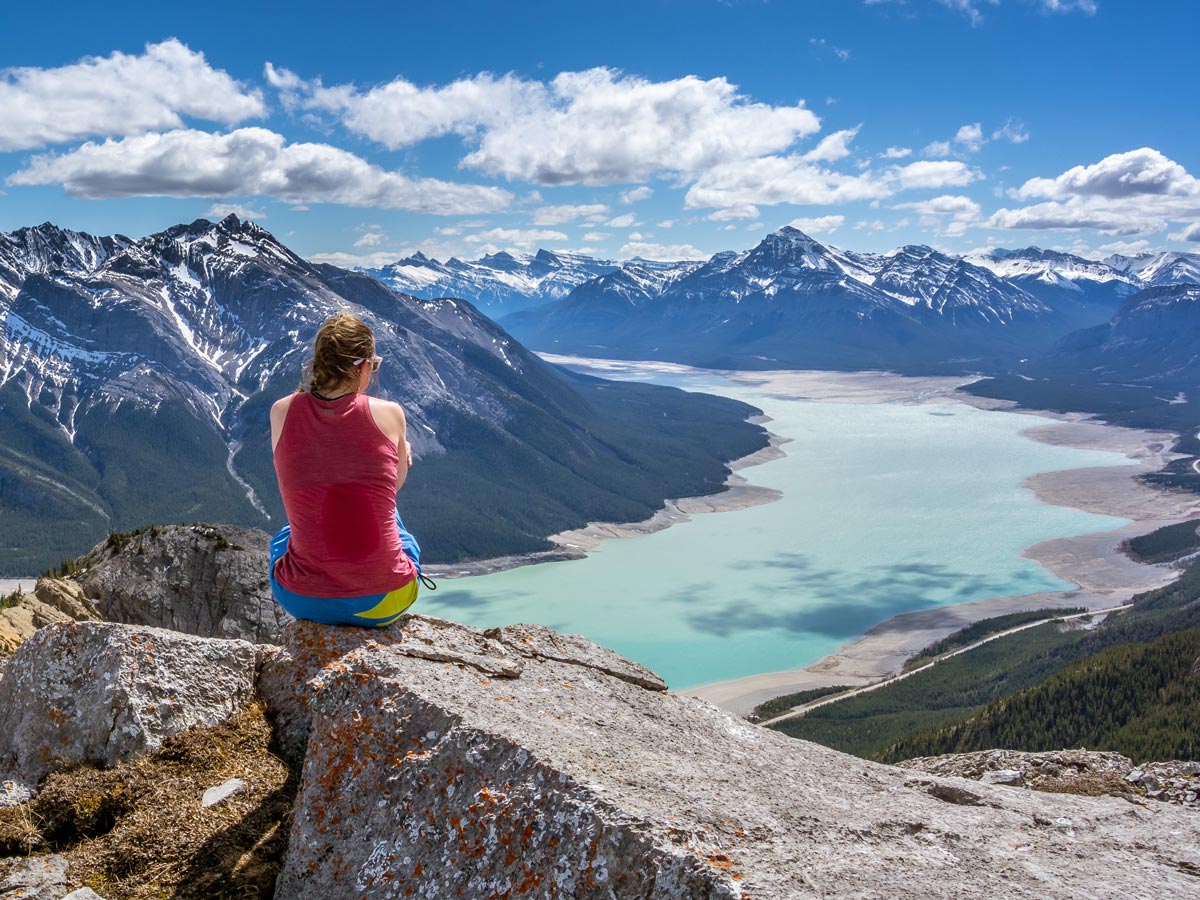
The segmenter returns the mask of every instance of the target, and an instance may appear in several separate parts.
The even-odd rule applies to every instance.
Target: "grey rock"
[[[219,785],[215,786],[206,790],[202,798],[201,807],[206,808],[217,805],[233,796],[246,791],[247,785],[244,780],[237,778],[232,778]]]
[[[524,656],[562,661],[589,667],[651,690],[667,690],[667,684],[653,671],[577,634],[561,634],[543,625],[522,623],[486,630],[484,634],[501,642]]]
[[[1022,773],[1018,770],[1014,769],[1002,769],[984,773],[980,779],[983,783],[992,784],[1021,784],[1023,781]]]
[[[397,655],[421,659],[450,668],[459,665],[492,677],[513,678],[522,673],[522,659],[502,643],[486,636],[482,631],[438,618],[409,614],[387,628],[329,627],[306,621],[291,620],[282,631],[286,649],[264,648],[260,660],[257,690],[272,712],[276,743],[284,758],[297,767],[303,759],[311,723],[309,700],[329,672],[360,664],[368,668]]]
[[[272,598],[268,575],[268,536],[262,531],[227,525],[164,526],[136,534],[117,549],[107,542],[99,544],[81,562],[87,568],[77,579],[105,619],[129,624],[159,627],[206,637],[243,639],[258,643],[277,642],[284,623],[290,619]]]
[[[89,887],[83,887],[66,895],[62,900],[105,900]]]
[[[110,766],[159,747],[164,738],[196,725],[215,725],[238,711],[253,694],[257,649],[249,642],[204,639],[167,630],[100,622],[51,624],[27,640],[13,656],[0,695],[0,772],[9,771],[15,781],[38,782],[47,773],[81,762]]]
[[[35,598],[48,606],[58,610],[76,621],[96,621],[104,619],[93,602],[86,596],[82,587],[79,583],[69,578],[43,576],[37,579],[34,591]]]
[[[0,862],[6,865],[7,871],[0,880],[0,900],[60,900],[66,888],[68,865],[66,859],[60,855],[15,858]]]
[[[529,654],[517,676],[498,677],[484,670],[499,649],[479,645],[480,631],[439,621],[428,629],[449,645],[477,649],[450,663],[410,652],[402,635],[295,623],[264,662],[265,697],[288,732],[305,726],[303,774],[276,896],[287,900],[414,897],[709,898],[875,898],[941,900],[971,896],[1063,900],[1080,896],[1154,898],[1192,893],[1200,857],[1200,819],[1168,803],[1136,808],[1120,798],[1037,793],[875,764],[752,726],[702,701],[637,685],[591,666]]]

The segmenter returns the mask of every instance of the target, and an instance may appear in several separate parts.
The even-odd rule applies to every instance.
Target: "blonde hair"
[[[321,386],[327,387],[357,380],[360,369],[354,363],[358,360],[366,360],[358,365],[370,365],[370,361],[375,354],[375,339],[372,331],[361,319],[349,312],[339,312],[325,320],[315,338],[312,358],[304,368],[300,390],[319,390]]]

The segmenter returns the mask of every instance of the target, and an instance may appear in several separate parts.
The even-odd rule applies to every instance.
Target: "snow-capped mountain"
[[[927,247],[904,247],[887,254],[860,254],[831,247],[790,226],[772,233],[750,251],[721,253],[656,292],[629,292],[615,275],[584,284],[561,301],[503,319],[514,335],[540,349],[633,357],[651,354],[691,363],[740,367],[795,366],[863,367],[879,365],[917,367],[1020,353],[1031,341],[1049,341],[1071,327],[1056,310],[1027,291],[978,266]]]
[[[359,314],[374,330],[380,356],[379,392],[403,404],[419,469],[405,489],[405,505],[442,559],[541,549],[546,534],[584,523],[580,509],[608,508],[605,519],[645,518],[664,499],[700,486],[679,484],[658,495],[668,481],[645,476],[660,463],[637,458],[638,448],[610,449],[623,443],[620,428],[647,426],[659,401],[687,416],[719,418],[738,442],[762,442],[761,432],[742,424],[749,406],[680,398],[666,389],[622,407],[622,398],[641,387],[612,386],[603,392],[542,362],[464,300],[424,300],[396,293],[368,275],[304,261],[261,227],[231,215],[217,224],[202,219],[136,240],[94,237],[44,226],[0,236],[10,295],[0,310],[0,540],[7,549],[4,565],[29,571],[85,549],[112,529],[203,519],[267,526],[283,521],[269,448],[268,407],[298,384],[316,330],[327,316],[344,308]],[[680,443],[679,454],[692,455],[711,491],[724,478],[723,459],[738,455],[727,447],[702,460]],[[544,501],[531,510],[520,500],[536,487]],[[14,547],[29,556],[23,567]]]
[[[1167,253],[1147,253],[1134,256],[1113,255],[1105,259],[1104,263],[1135,280],[1139,285],[1147,287],[1184,283],[1200,284],[1200,253],[1165,252]]]
[[[467,299],[496,319],[502,315],[562,298],[580,284],[617,269],[616,263],[583,255],[542,249],[535,254],[493,253],[470,263],[454,258],[442,263],[419,252],[380,269],[361,269],[395,290],[422,298],[457,297]]]

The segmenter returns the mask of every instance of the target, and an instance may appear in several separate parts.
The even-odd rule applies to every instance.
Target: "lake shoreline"
[[[1043,541],[1025,548],[1021,555],[1041,564],[1054,575],[1075,585],[1073,589],[984,598],[966,603],[904,613],[885,620],[832,653],[803,668],[771,672],[682,689],[678,692],[697,697],[743,716],[761,702],[783,694],[825,686],[869,684],[898,674],[907,658],[949,634],[982,619],[1031,608],[1079,606],[1096,609],[1118,605],[1138,593],[1168,584],[1179,576],[1177,568],[1136,562],[1119,547],[1123,540],[1200,515],[1200,495],[1144,484],[1136,476],[1158,470],[1180,455],[1169,452],[1179,435],[1110,424],[1090,415],[1023,408],[1012,401],[978,397],[956,390],[977,378],[915,377],[881,373],[782,372],[778,373],[730,373],[731,378],[795,397],[853,402],[963,403],[983,409],[1016,412],[1048,418],[1051,422],[1022,430],[1023,436],[1048,444],[1120,452],[1137,461],[1137,465],[1071,469],[1037,473],[1022,484],[1042,502],[1132,520],[1129,524],[1112,530]]]

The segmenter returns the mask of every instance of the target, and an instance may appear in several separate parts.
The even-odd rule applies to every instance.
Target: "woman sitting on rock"
[[[340,313],[326,320],[317,334],[306,386],[273,404],[270,415],[274,464],[288,521],[270,543],[270,583],[277,602],[293,617],[329,624],[390,625],[415,601],[418,591],[420,548],[404,527],[396,507],[396,493],[403,484],[412,461],[404,411],[399,404],[366,395],[381,362],[371,329],[354,314]]]

